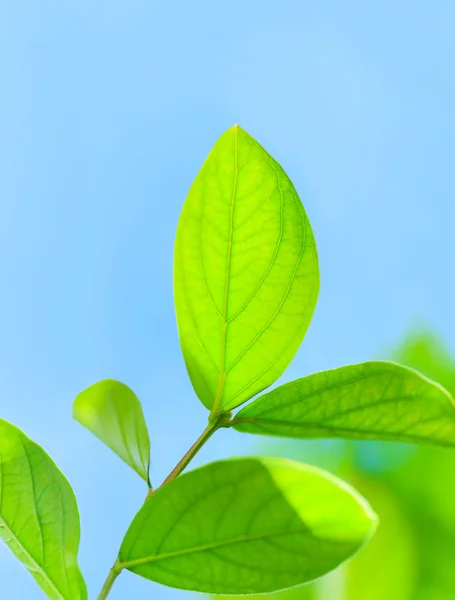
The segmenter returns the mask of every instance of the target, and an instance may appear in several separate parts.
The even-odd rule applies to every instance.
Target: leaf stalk
[[[225,425],[229,420],[231,416],[231,413],[222,413],[213,421],[209,420],[209,423],[197,440],[190,448],[158,488],[159,489],[177,477],[188,465],[195,456],[216,431]],[[149,492],[148,499],[153,493],[154,492]]]
[[[120,574],[122,570],[118,558],[115,563],[109,572],[108,576],[101,590],[97,600],[105,600],[108,596],[112,588],[115,581]]]

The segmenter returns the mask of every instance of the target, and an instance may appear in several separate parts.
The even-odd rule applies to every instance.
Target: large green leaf
[[[242,409],[232,422],[236,430],[253,433],[302,438],[316,438],[339,437],[355,439],[378,439],[455,446],[455,403],[450,394],[442,387],[413,370],[391,362],[376,361],[353,365],[311,375],[284,385],[264,395]]]
[[[264,593],[290,587],[307,582],[332,570],[358,550],[371,537],[377,520],[366,502],[348,485],[319,469],[283,459],[259,459],[241,458],[213,463],[182,475],[159,490],[150,498],[136,516],[122,544],[119,556],[120,566],[147,578],[172,587],[218,594]]]
[[[78,566],[77,557],[80,535],[79,516],[76,501],[72,490],[68,482],[44,450],[14,426],[0,419],[0,535],[14,553],[24,564],[51,600],[87,600],[86,587]]]
[[[73,404],[73,417],[102,441],[127,463],[131,467],[147,482],[149,481],[150,443],[148,431],[140,401],[131,389],[123,383],[110,379],[106,379],[91,386],[79,394]]]
[[[185,202],[177,231],[174,276],[175,301],[181,346],[189,374],[196,392],[203,404],[215,413],[232,409],[270,385],[281,375],[296,353],[310,322],[316,303],[319,286],[318,260],[313,235],[308,219],[293,185],[279,164],[245,131],[236,126],[224,133],[216,143],[197,176]]]

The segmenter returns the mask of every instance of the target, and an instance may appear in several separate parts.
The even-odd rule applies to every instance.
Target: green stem
[[[157,489],[159,489],[177,477],[188,465],[194,457],[210,438],[223,424],[226,419],[226,415],[222,414],[215,420],[210,422],[196,441],[177,464],[163,482]],[[148,497],[150,497],[153,492],[151,492]]]
[[[159,489],[177,477],[188,465],[194,457],[216,431],[221,427],[225,427],[231,417],[231,412],[219,414],[215,419],[209,421],[208,425],[196,441],[177,464],[159,487],[153,490],[150,486],[145,502]],[[123,569],[123,567],[118,558],[110,571],[97,600],[105,600],[109,594],[116,579]]]
[[[112,588],[115,581],[119,575],[122,569],[119,565],[118,558],[116,562],[111,569],[105,582],[101,590],[97,600],[105,600],[109,594]]]

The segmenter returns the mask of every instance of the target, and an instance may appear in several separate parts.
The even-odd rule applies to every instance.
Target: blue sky
[[[303,346],[282,381],[313,371],[376,357],[402,337],[415,321],[424,320],[447,341],[455,340],[453,258],[455,118],[454,35],[455,4],[449,0],[320,1],[280,0],[161,2],[114,0],[93,2],[0,0],[0,413],[45,447],[69,478],[77,495],[82,516],[81,564],[93,598],[97,594],[129,522],[142,501],[145,491],[138,477],[71,419],[71,403],[78,392],[95,381],[110,376],[129,384],[143,401],[151,432],[154,483],[162,480],[205,425],[206,413],[194,395],[180,354],[172,298],[172,255],[176,222],[191,181],[218,135],[236,122],[246,129],[282,164],[297,188],[311,220],[319,249],[322,286],[314,320]],[[3,545],[0,549],[0,574],[3,598],[37,600],[45,596]],[[187,593],[162,588],[127,573],[120,576],[111,599],[187,599]],[[224,431],[205,448],[196,462],[254,451],[255,439]]]

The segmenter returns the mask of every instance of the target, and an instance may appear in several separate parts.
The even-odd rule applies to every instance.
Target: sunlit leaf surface
[[[270,385],[281,375],[294,356],[305,334],[315,307],[319,286],[318,262],[313,234],[306,214],[294,187],[280,165],[245,131],[236,126],[221,135],[198,174],[186,199],[178,226],[175,250],[174,289],[180,340],[188,371],[196,392],[205,406],[215,412],[230,410]]]
[[[138,513],[124,539],[119,556],[121,565],[144,577],[172,587],[219,594],[238,594],[270,592],[304,583],[329,572],[357,551],[372,536],[376,523],[376,517],[365,501],[348,485],[325,472],[296,462],[280,459],[251,459],[247,458],[216,462],[180,476],[156,492]]]
[[[444,388],[413,370],[390,362],[377,361],[348,366],[311,375],[284,385],[257,399],[240,411],[234,421],[235,428],[245,432],[301,438],[317,438],[338,437],[356,439],[378,439],[455,446],[455,404],[453,398]]]
[[[102,441],[139,474],[144,480],[148,482],[150,456],[150,440],[142,408],[139,400],[132,390],[123,383],[110,379],[106,379],[91,386],[78,395],[73,405],[73,417]]]

